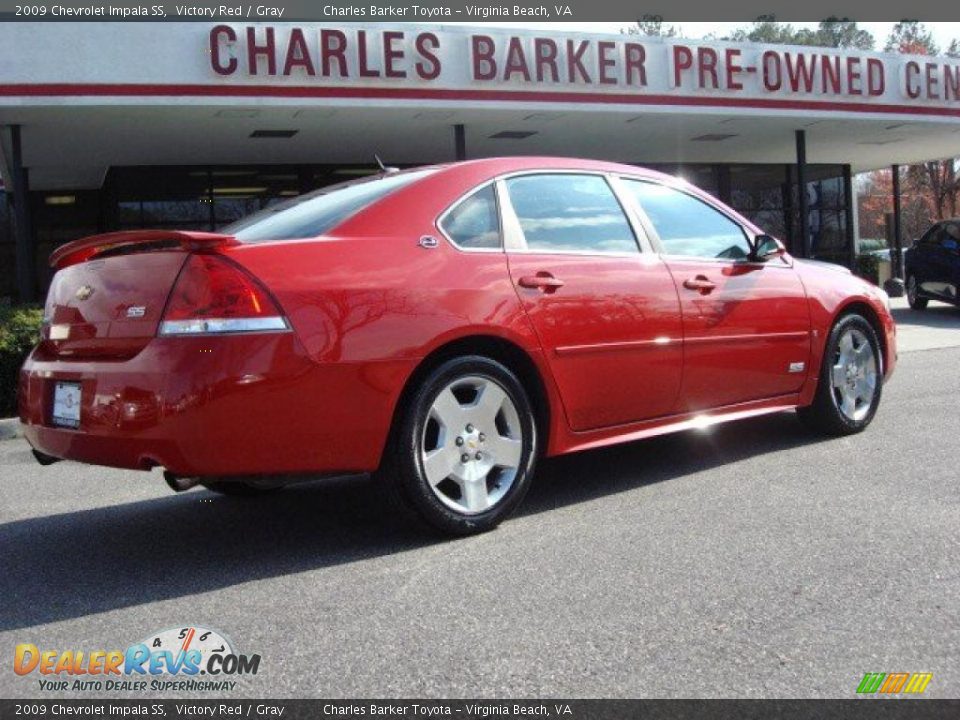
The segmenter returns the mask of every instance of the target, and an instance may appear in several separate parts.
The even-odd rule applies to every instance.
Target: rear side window
[[[751,248],[741,227],[708,204],[689,194],[662,185],[642,181],[628,180],[624,183],[649,218],[660,238],[665,254],[672,255],[711,258],[742,259],[749,255]]]
[[[949,250],[958,250],[958,242],[960,242],[960,225],[950,222],[943,224],[943,231],[941,237],[941,246]]]
[[[935,246],[939,243],[940,237],[941,225],[938,224],[931,227],[919,240],[919,244],[927,246]]]
[[[546,252],[557,251],[573,251],[587,254],[606,253],[639,253],[639,247],[624,212],[605,179],[595,175],[552,174],[514,177],[506,180],[506,188],[529,250]]]
[[[353,215],[393,192],[411,184],[433,173],[434,169],[427,169],[372,177],[331,186],[279,203],[247,217],[223,229],[222,233],[236,236],[239,241],[251,243],[265,241],[315,237],[331,230]]]
[[[457,246],[467,249],[490,248],[499,248],[501,243],[499,218],[495,192],[493,185],[487,185],[467,197],[446,213],[439,226]]]

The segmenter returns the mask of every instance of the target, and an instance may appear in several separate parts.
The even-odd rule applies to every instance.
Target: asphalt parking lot
[[[247,697],[851,697],[865,672],[933,672],[926,696],[960,697],[960,421],[960,310],[935,305],[925,314],[909,313],[900,302],[901,363],[869,431],[848,439],[824,439],[807,433],[789,413],[547,461],[519,515],[487,536],[444,542],[396,522],[371,482],[302,485],[253,501],[222,498],[200,490],[174,496],[155,474],[116,471],[65,463],[45,469],[34,463],[23,440],[0,442],[0,668],[0,697],[39,697],[37,675],[18,677],[10,670],[14,644],[29,642],[47,649],[122,649],[160,629],[191,624],[219,629],[243,652],[262,655],[259,675],[242,678],[233,695]]]

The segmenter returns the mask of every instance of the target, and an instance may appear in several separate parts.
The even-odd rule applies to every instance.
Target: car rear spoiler
[[[49,262],[52,268],[59,269],[89,260],[110,250],[167,243],[178,244],[186,250],[202,250],[238,244],[237,240],[234,236],[208,232],[168,230],[131,230],[90,236],[66,244],[58,248],[50,255]]]

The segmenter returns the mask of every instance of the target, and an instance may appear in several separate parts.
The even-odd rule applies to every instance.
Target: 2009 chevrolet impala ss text
[[[531,483],[538,458],[794,408],[805,422],[829,434],[854,434],[869,425],[896,360],[895,330],[884,292],[839,268],[790,258],[781,244],[717,201],[680,180],[631,167],[600,162],[545,158],[485,159],[379,175],[324,189],[263,210],[218,234],[159,230],[120,232],[76,241],[56,250],[42,337],[20,374],[19,409],[26,436],[42,463],[64,458],[124,468],[162,467],[177,490],[199,483],[220,492],[251,494],[305,475],[375,472],[401,505],[443,531],[462,534],[490,529],[516,508]]]

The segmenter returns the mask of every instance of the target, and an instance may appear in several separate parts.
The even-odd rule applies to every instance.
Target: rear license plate
[[[52,419],[55,425],[73,428],[78,428],[80,424],[81,389],[80,383],[70,382],[57,382],[55,386]]]

